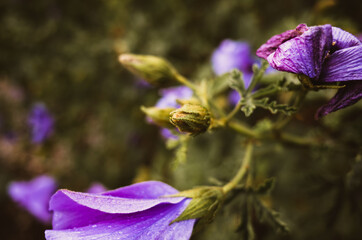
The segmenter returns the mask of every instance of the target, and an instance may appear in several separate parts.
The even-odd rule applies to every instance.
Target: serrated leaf
[[[290,115],[296,112],[296,107],[287,105],[288,104],[279,104],[275,101],[268,102],[269,100],[269,98],[265,98],[258,100],[254,100],[253,103],[256,104],[254,105],[268,110],[273,114],[277,114],[275,113],[281,112],[287,115]]]
[[[284,221],[282,221],[279,215],[279,213],[267,207],[256,197],[254,197],[253,200],[254,206],[256,211],[256,215],[257,215],[260,221],[264,221],[264,220],[270,224],[274,227],[279,231],[283,233],[289,233],[289,229]]]
[[[244,95],[245,91],[245,87],[243,78],[243,74],[239,70],[235,69],[230,72],[228,81],[230,88],[234,89],[240,93],[242,95]]]
[[[241,108],[241,111],[243,111],[245,115],[245,116],[249,117],[253,112],[255,110],[256,106],[254,103],[253,99],[249,98],[245,99],[242,99],[242,104],[243,104]]]

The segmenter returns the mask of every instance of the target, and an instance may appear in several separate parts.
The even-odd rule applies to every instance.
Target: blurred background
[[[113,0],[101,1],[39,0],[35,1],[17,0],[1,0],[0,5],[0,234],[2,239],[44,239],[44,230],[52,227],[43,224],[10,199],[7,193],[7,186],[11,181],[28,180],[42,174],[54,176],[60,188],[83,191],[93,182],[99,182],[109,189],[117,188],[141,180],[154,179],[164,181],[181,190],[208,183],[211,176],[225,182],[231,178],[242,154],[241,139],[228,130],[201,135],[191,140],[187,161],[170,170],[167,163],[173,159],[173,152],[167,149],[157,127],[146,122],[140,106],[153,106],[159,97],[158,89],[145,85],[124,69],[117,60],[120,53],[152,54],[167,58],[186,78],[195,79],[213,77],[210,61],[211,54],[224,39],[248,41],[254,51],[273,35],[295,27],[302,22],[310,26],[329,23],[357,35],[362,33],[362,3],[357,0],[302,0],[296,1],[278,0],[274,1],[258,0],[172,0]],[[324,136],[340,143],[333,150],[322,146],[311,149],[272,143],[261,144],[256,151],[256,178],[277,177],[273,193],[265,201],[279,212],[292,231],[289,235],[280,235],[268,224],[255,220],[256,239],[360,239],[360,229],[362,225],[361,162],[362,107],[360,103],[317,121],[313,120],[314,111],[327,100],[323,93],[313,93],[297,117],[287,128],[292,133],[309,136]],[[240,207],[236,199],[223,209],[208,228],[194,235],[192,239],[242,239],[237,230]],[[54,120],[54,129],[47,139],[39,144],[32,141],[28,120],[31,109],[38,103],[44,104]],[[268,112],[260,111],[257,116],[268,116]]]

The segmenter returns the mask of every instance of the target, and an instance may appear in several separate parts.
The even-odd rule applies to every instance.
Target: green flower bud
[[[157,86],[164,86],[169,85],[169,83],[176,80],[177,72],[173,66],[167,61],[159,57],[147,55],[123,54],[119,55],[119,62],[131,72],[137,76],[145,80],[151,84]]]
[[[183,213],[171,222],[172,225],[173,223],[190,219],[198,219],[195,231],[198,231],[206,225],[213,221],[218,211],[223,204],[225,197],[224,193],[221,187],[200,187],[185,191],[166,197],[183,197],[192,198],[186,209],[182,212]]]
[[[156,124],[162,127],[171,128],[173,127],[169,120],[170,113],[176,109],[174,108],[165,108],[151,107],[147,107],[141,106],[141,110]]]
[[[182,132],[191,133],[192,135],[196,135],[205,132],[209,128],[210,124],[210,114],[208,110],[204,107],[200,105],[192,104],[184,104],[181,108],[177,109],[170,113],[171,117],[170,118],[170,122]]]

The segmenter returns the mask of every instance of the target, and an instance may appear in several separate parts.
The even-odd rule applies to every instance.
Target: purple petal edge
[[[316,113],[315,118],[318,119],[328,114],[343,108],[347,107],[356,103],[362,98],[362,81],[353,81],[346,83],[347,86],[343,88],[338,90],[338,91],[333,98],[329,100],[329,102],[321,107],[320,107]]]
[[[297,29],[290,30],[274,36],[271,38],[256,51],[256,55],[261,58],[265,59],[277,49],[280,45],[289,40],[296,37],[302,35],[306,30],[307,32],[308,28],[306,24],[300,24],[295,28]]]

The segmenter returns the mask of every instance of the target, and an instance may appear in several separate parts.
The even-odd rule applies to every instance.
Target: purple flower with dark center
[[[48,209],[49,205],[49,198],[53,195],[57,188],[57,184],[55,180],[51,177],[46,175],[42,175],[30,181],[15,181],[10,183],[8,187],[8,193],[12,199],[26,209],[39,220],[45,223],[49,223],[51,219],[51,214]]]
[[[53,220],[53,230],[45,230],[45,238],[49,240],[62,239],[105,239],[134,240],[138,239],[151,240],[159,239],[168,240],[187,240],[191,236],[195,219],[186,220],[169,224],[183,212],[191,200],[183,197],[165,197],[165,195],[170,195],[179,192],[163,182],[150,181],[124,187],[111,191],[99,194],[95,194],[75,192],[67,190],[60,190],[50,199],[50,210],[54,211]]]
[[[243,79],[246,87],[248,87],[253,74],[252,69],[252,65],[257,62],[253,57],[251,53],[250,45],[246,42],[235,41],[228,39],[222,41],[218,48],[213,52],[211,60],[213,69],[216,74],[220,75],[230,71],[236,69],[240,70],[243,74]]]
[[[273,68],[279,70],[308,76],[314,84],[319,85],[335,82],[343,82],[344,87],[338,90],[336,94],[327,104],[323,106],[317,111],[316,116],[318,118],[345,107],[352,105],[362,98],[362,67],[362,43],[353,35],[336,27],[329,25],[316,26],[308,27],[304,24],[300,24],[295,30],[291,30],[275,36],[270,39],[257,50],[257,55],[262,58],[266,59]]]
[[[36,104],[31,110],[30,114],[28,118],[28,123],[31,128],[31,138],[33,143],[41,143],[51,135],[53,131],[54,120],[53,118],[48,111],[44,104]]]

